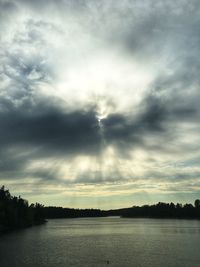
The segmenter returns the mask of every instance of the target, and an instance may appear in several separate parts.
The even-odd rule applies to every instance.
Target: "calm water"
[[[0,266],[3,267],[21,267],[26,266],[33,267],[82,266],[148,266],[153,267],[160,266],[181,267],[200,266],[200,221],[190,220],[165,220],[143,219],[124,219],[111,217],[109,218],[96,218],[66,219],[51,220],[45,225],[40,226],[0,236]]]

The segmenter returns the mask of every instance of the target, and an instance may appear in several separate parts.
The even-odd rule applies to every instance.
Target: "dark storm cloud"
[[[96,118],[96,113],[91,110],[87,111],[79,110],[72,112],[63,111],[62,109],[44,102],[44,98],[40,103],[35,104],[31,101],[19,107],[15,107],[12,101],[3,101],[1,98],[0,105],[1,109],[0,118],[0,163],[1,177],[9,179],[25,178],[30,176],[38,178],[49,179],[56,178],[58,174],[56,166],[52,166],[52,168],[40,166],[38,170],[26,171],[26,167],[30,164],[40,159],[57,158],[57,160],[64,157],[67,158],[75,155],[88,154],[88,155],[97,154],[100,152],[100,143],[101,143],[98,126],[98,122]]]
[[[20,107],[16,107],[12,101],[7,99],[1,99],[0,104],[1,110],[0,117],[0,126],[1,130],[0,135],[0,141],[1,147],[24,146],[42,146],[43,150],[47,150],[47,154],[51,151],[69,154],[74,152],[79,153],[93,152],[98,151],[101,137],[100,136],[98,123],[95,110],[87,110],[89,111],[79,110],[69,113],[51,104],[45,102],[45,99],[37,103],[33,99],[26,103],[26,100]],[[162,106],[159,106],[159,103],[148,103],[148,106],[139,117],[134,120],[131,116],[126,116],[118,114],[114,114],[103,120],[102,123],[105,129],[105,138],[110,142],[120,140],[126,142],[128,147],[131,143],[134,145],[134,139],[131,138],[135,136],[142,140],[143,135],[153,132],[160,132],[165,130],[162,125],[167,114]],[[52,100],[47,98],[46,101],[50,101]]]
[[[44,151],[48,153],[52,150],[55,152],[65,153],[67,154],[76,151],[80,153],[97,149],[99,142],[99,138],[97,120],[94,112],[88,111],[75,111],[70,113],[66,113],[54,107],[48,106],[43,102],[27,109],[27,110],[16,108],[11,105],[5,109],[5,102],[4,105],[4,112],[1,112],[0,117],[0,129],[1,127],[0,139],[1,147],[11,146],[42,146]]]
[[[159,137],[161,137],[161,143],[159,144],[161,147],[166,146],[166,142],[175,137],[173,134],[175,134],[174,127],[180,122],[186,122],[188,123],[196,121],[199,117],[199,111],[198,106],[177,105],[176,100],[172,99],[167,99],[157,96],[152,93],[143,100],[138,109],[138,114],[134,115],[130,113],[126,115],[120,114],[114,114],[109,116],[103,120],[103,124],[105,127],[105,135],[109,142],[113,142],[117,145],[120,145],[121,149],[124,145],[124,149],[129,150],[132,146],[149,147],[145,140],[150,136],[154,136],[156,144],[159,140]]]
[[[105,127],[105,134],[108,139],[111,143],[113,142],[121,144],[124,144],[126,150],[132,146],[145,146],[144,142],[145,142],[144,138],[149,134],[162,134],[166,130],[164,125],[164,121],[165,121],[167,117],[167,113],[163,107],[158,103],[154,103],[144,109],[141,114],[138,114],[137,118],[132,118],[131,114],[127,115],[128,116],[118,114],[114,114],[103,120]]]

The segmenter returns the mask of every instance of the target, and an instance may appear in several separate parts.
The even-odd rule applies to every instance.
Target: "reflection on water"
[[[170,220],[148,219],[125,219],[111,217],[107,218],[89,218],[49,220],[48,224],[0,236],[0,266],[3,267],[43,266],[47,267],[64,266],[119,266],[163,266],[190,267],[200,266],[200,255],[199,251],[200,245],[200,221],[190,220]]]

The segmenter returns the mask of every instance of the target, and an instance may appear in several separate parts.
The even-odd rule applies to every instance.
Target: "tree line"
[[[179,203],[175,204],[171,202],[172,203],[167,203],[159,202],[158,204],[154,205],[145,205],[141,207],[135,206],[131,208],[123,210],[121,216],[126,217],[139,217],[160,218],[167,218],[188,219],[200,219],[200,200],[199,199],[195,200],[194,205],[190,204],[187,204],[183,205]]]
[[[43,207],[43,211],[45,218],[49,219],[58,218],[71,218],[88,217],[103,217],[107,216],[106,211],[103,211],[99,209],[79,209],[67,208],[51,206],[49,207]]]
[[[33,225],[40,224],[45,222],[45,219],[43,213],[43,207],[42,205],[38,203],[29,205],[27,200],[22,199],[21,197],[11,196],[10,192],[3,186],[1,187],[0,188],[0,231],[3,230],[3,231],[11,229],[21,228],[28,227]]]
[[[166,203],[160,202],[154,205],[134,206],[129,208],[125,208],[112,210],[88,209],[74,209],[58,207],[44,207],[44,214],[46,218],[65,218],[88,217],[98,217],[115,216],[135,218],[140,217],[145,218],[163,218],[196,219],[200,219],[200,200],[198,199],[194,201],[194,205],[188,204],[183,205],[179,203],[176,204],[172,203]]]

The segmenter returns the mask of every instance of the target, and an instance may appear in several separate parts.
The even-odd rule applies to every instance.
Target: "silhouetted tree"
[[[37,203],[35,206],[29,206],[28,201],[16,196],[12,197],[8,189],[7,191],[3,185],[1,188],[0,186],[0,228],[6,229],[17,228],[25,227],[41,223],[45,221],[44,219],[42,210],[43,206]]]
[[[194,203],[194,204],[196,208],[200,208],[200,199],[196,199]]]

